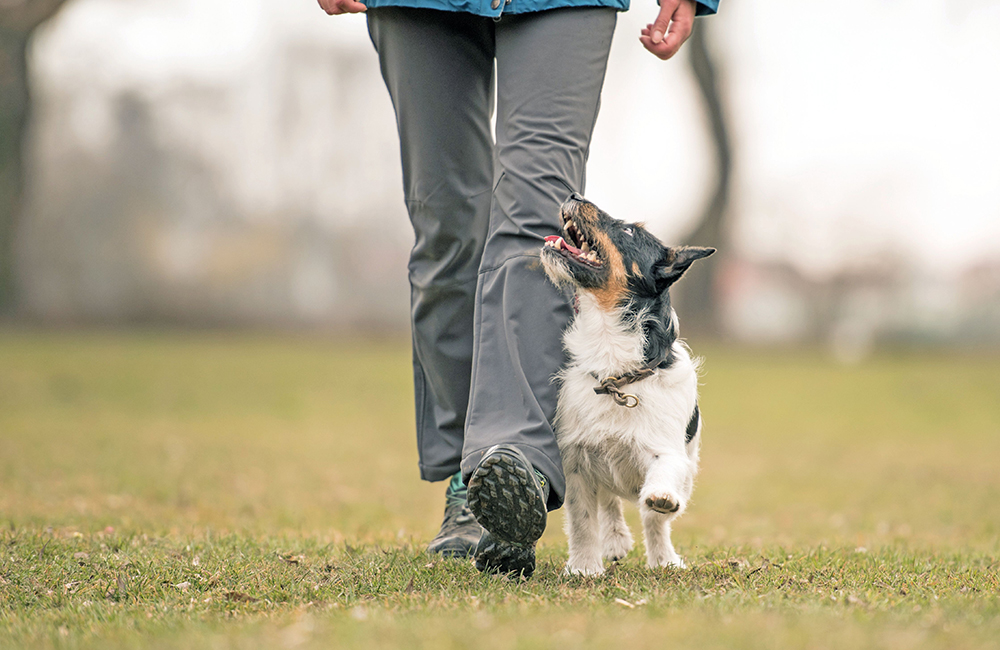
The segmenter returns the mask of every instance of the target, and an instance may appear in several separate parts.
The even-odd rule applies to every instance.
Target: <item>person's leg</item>
[[[465,486],[454,476],[460,467],[470,383],[475,286],[487,232],[493,175],[493,144],[490,128],[494,47],[492,20],[465,14],[406,8],[380,8],[367,11],[370,35],[379,55],[381,70],[395,108],[400,139],[405,200],[416,238],[409,265],[417,435],[421,478],[431,481],[453,478],[447,489],[445,515],[439,534],[430,543],[427,550],[447,556],[466,556],[477,550],[482,530],[467,506]]]
[[[472,385],[461,470],[468,481],[491,447],[503,442],[517,448],[550,482],[548,509],[560,506],[566,488],[552,423],[558,390],[551,380],[565,361],[560,337],[572,314],[564,296],[547,279],[537,259],[545,236],[560,232],[559,206],[572,192],[584,192],[584,172],[616,19],[615,10],[600,8],[573,8],[503,17],[496,25],[497,92],[497,134],[495,179],[489,229],[477,287]]]
[[[422,478],[433,482],[449,478],[459,470],[470,387],[475,289],[488,225],[493,174],[493,143],[490,131],[494,50],[493,23],[489,19],[460,13],[406,8],[378,8],[367,11],[370,35],[379,55],[381,70],[395,109],[400,140],[405,200],[416,237],[409,264],[411,299],[417,437]]]

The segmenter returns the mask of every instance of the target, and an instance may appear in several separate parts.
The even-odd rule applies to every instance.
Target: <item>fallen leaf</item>
[[[620,598],[616,598],[614,602],[627,608],[634,609],[635,605],[628,601]]]
[[[414,590],[414,579],[412,576],[411,578],[404,590],[404,593],[408,594],[412,594]]]
[[[228,600],[234,602],[244,602],[249,603],[258,601],[258,599],[242,592],[229,591],[224,593],[224,597]]]
[[[173,585],[173,586],[182,590],[182,591],[186,591],[189,588],[191,583],[187,581],[183,581],[185,582],[178,583]]]

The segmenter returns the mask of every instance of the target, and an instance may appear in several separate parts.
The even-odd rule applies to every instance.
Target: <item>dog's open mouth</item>
[[[566,236],[553,235],[545,237],[545,246],[553,248],[565,257],[584,265],[600,269],[602,263],[596,252],[582,234],[572,219],[565,219],[563,227]]]

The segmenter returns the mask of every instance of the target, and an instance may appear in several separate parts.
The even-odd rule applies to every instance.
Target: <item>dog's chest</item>
[[[685,433],[696,403],[697,373],[685,350],[672,368],[660,371],[652,377],[624,386],[622,391],[636,395],[640,403],[634,408],[622,407],[609,395],[595,394],[594,389],[599,383],[592,373],[572,365],[564,372],[557,413],[556,432],[566,472],[583,474],[589,482],[603,485],[622,496],[635,498],[644,482],[647,470],[655,457],[663,453],[686,455]]]

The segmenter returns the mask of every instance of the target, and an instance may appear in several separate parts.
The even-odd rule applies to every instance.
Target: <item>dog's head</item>
[[[665,246],[640,224],[624,222],[613,218],[592,203],[575,194],[561,206],[564,236],[548,236],[540,258],[548,277],[557,285],[568,285],[579,291],[591,293],[602,308],[609,311],[628,304],[661,298],[695,261],[713,254],[715,248]]]

